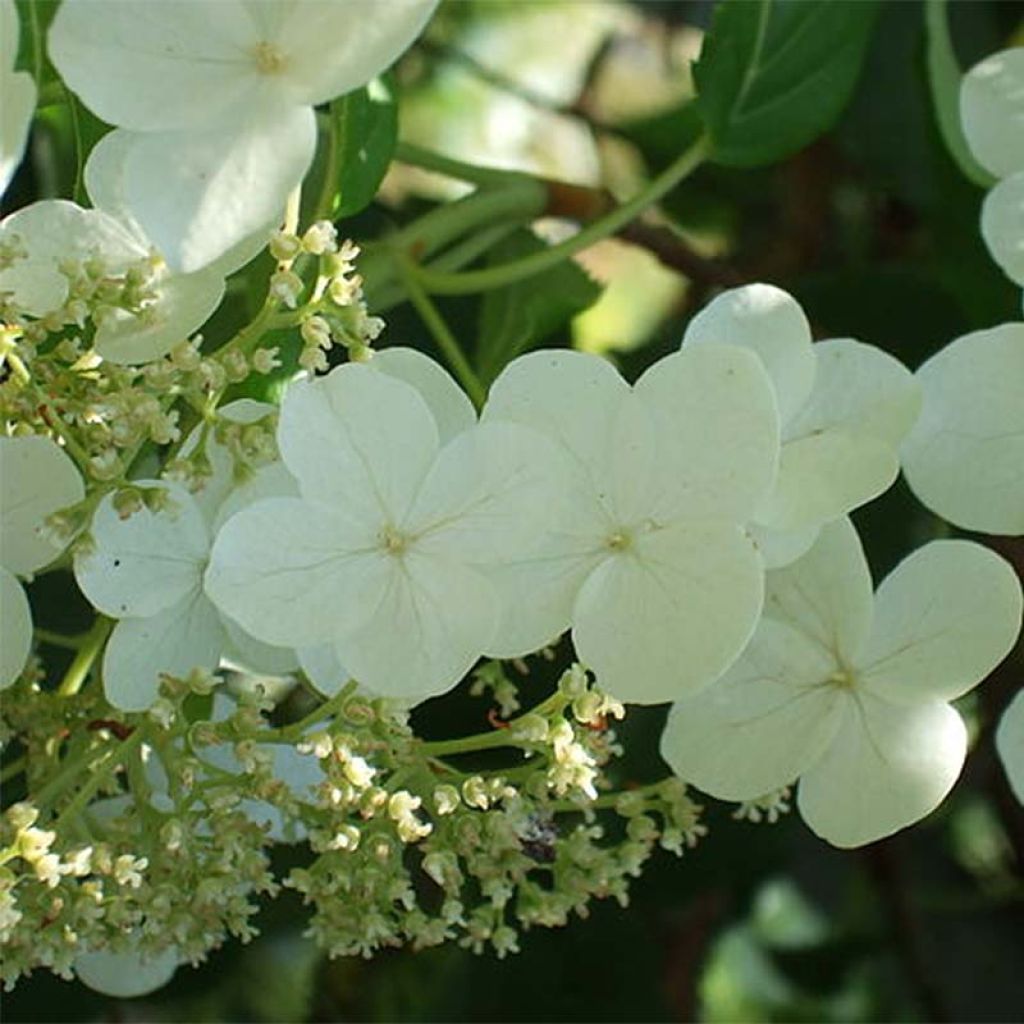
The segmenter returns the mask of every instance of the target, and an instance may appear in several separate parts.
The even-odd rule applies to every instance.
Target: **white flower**
[[[72,966],[79,980],[88,987],[106,995],[121,999],[138,997],[152,992],[168,983],[176,971],[181,962],[178,952],[172,947],[150,956],[143,956],[136,952],[115,952],[105,949],[81,952],[75,957]]]
[[[537,543],[559,495],[560,461],[557,451],[535,432],[506,424],[475,425],[471,414],[466,428],[451,435],[468,410],[465,397],[439,367],[430,372],[433,386],[418,389],[396,376],[417,362],[424,379],[426,356],[400,356],[390,363],[384,353],[368,365],[346,364],[321,379],[293,384],[283,404],[277,438],[285,464],[298,481],[301,498],[257,502],[227,522],[216,539],[206,586],[215,601],[254,635],[270,643],[299,647],[330,643],[354,677],[378,694],[423,698],[443,692],[459,680],[491,641],[497,622],[497,600],[484,568],[520,557]]]
[[[926,361],[916,372],[923,389],[923,412],[901,448],[904,473],[917,498],[935,513],[962,528],[997,534],[1024,534],[1024,323],[1010,323],[961,336]]]
[[[1003,713],[995,737],[997,750],[1012,790],[1018,801],[1024,806],[1024,689],[1021,689]]]
[[[966,693],[989,673],[1012,647],[1021,627],[1022,588],[1009,564],[987,549],[967,541],[936,541],[912,553],[883,581],[873,598],[869,569],[853,526],[844,518],[823,528],[812,550],[790,567],[769,573],[764,617],[742,657],[714,687],[674,704],[661,742],[662,755],[680,778],[721,799],[747,801],[799,781],[798,806],[807,824],[821,837],[840,847],[858,846],[882,838],[925,817],[944,799],[960,773],[966,750],[966,729],[949,702]]]
[[[390,65],[420,33],[437,0],[347,0],[343,3],[332,0],[220,0],[216,3],[125,3],[118,0],[64,0],[49,30],[49,52],[63,78],[97,116],[116,126],[126,151],[124,178],[127,203],[173,268],[186,272],[201,268],[279,214],[290,191],[300,182],[311,164],[316,144],[315,106],[362,85]]]
[[[0,197],[4,193],[23,156],[37,98],[37,89],[32,76],[26,72],[14,70],[18,47],[19,29],[17,11],[13,0],[0,0],[0,95],[3,99],[0,109]]]
[[[752,527],[768,568],[780,567],[800,556],[812,545],[820,526],[871,500],[891,486],[899,471],[897,445],[913,424],[920,406],[919,389],[908,369],[880,349],[849,339],[834,339],[812,344],[811,329],[799,304],[785,292],[770,285],[756,284],[723,292],[689,323],[682,347],[720,342],[748,347],[761,358],[774,386],[781,421],[782,448],[779,472],[774,488],[753,518]]]
[[[62,509],[80,502],[85,494],[83,481],[74,463],[56,443],[44,436],[0,437],[0,688],[8,686],[20,675],[30,651],[32,636],[32,619],[27,597],[16,576],[27,576],[49,564],[60,554],[61,548],[52,541],[52,532],[44,529],[46,518]]]
[[[974,66],[964,77],[961,84],[960,103],[961,120],[967,141],[976,159],[1000,180],[986,197],[983,205],[981,227],[983,237],[993,257],[1010,279],[1024,286],[1024,47],[1016,47],[992,54]]]
[[[758,359],[737,346],[694,348],[660,360],[631,388],[605,359],[570,351],[539,351],[512,361],[495,382],[484,415],[485,422],[513,421],[534,426],[562,444],[572,458],[567,513],[561,520],[549,515],[546,544],[533,558],[498,568],[492,576],[502,595],[503,620],[486,653],[511,658],[537,649],[570,627],[579,659],[596,673],[601,689],[624,701],[648,703],[670,700],[711,682],[738,656],[755,625],[762,603],[763,568],[753,543],[742,527],[773,483],[778,453],[778,421],[769,381]]]
[[[219,518],[268,493],[289,493],[294,487],[279,463],[262,468],[245,484],[232,490],[229,484],[234,462],[212,437],[206,449],[215,473],[207,485],[220,500],[214,503],[194,497],[180,485],[167,481],[136,481],[135,487],[163,492],[158,511],[143,507],[126,518],[120,516],[112,493],[98,504],[91,526],[92,545],[76,556],[74,570],[80,589],[97,609],[119,620],[109,639],[103,659],[104,691],[111,704],[129,712],[148,709],[158,697],[160,674],[184,677],[194,668],[216,669],[222,658],[274,675],[296,667],[295,655],[258,642],[227,617],[221,615],[205,595],[202,582]],[[254,415],[249,402],[239,411],[242,417]],[[220,411],[231,417],[230,407]]]

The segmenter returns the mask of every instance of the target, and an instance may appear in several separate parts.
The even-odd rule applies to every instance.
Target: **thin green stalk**
[[[13,761],[0,772],[0,783],[5,783],[25,772],[27,768],[27,755],[22,755]]]
[[[486,398],[486,390],[470,364],[460,345],[429,296],[418,283],[409,261],[401,253],[396,253],[396,263],[410,300],[443,353],[459,381],[477,409],[481,409]]]
[[[71,696],[78,693],[88,676],[98,655],[114,626],[114,620],[99,615],[93,625],[83,638],[81,646],[56,691],[59,696]]]
[[[319,705],[312,711],[301,719],[284,727],[262,731],[254,738],[261,743],[292,743],[301,738],[310,726],[328,717],[341,708],[348,699],[355,693],[358,683],[351,681],[338,693]]]
[[[602,794],[596,798],[583,804],[568,800],[554,801],[547,805],[548,809],[556,813],[582,812],[593,809],[613,808],[623,796],[628,795],[632,797],[641,796],[655,792],[673,777],[667,776],[664,778],[637,788],[615,791]]]
[[[633,198],[605,216],[593,222],[569,239],[538,253],[496,267],[461,273],[444,273],[415,268],[416,279],[423,289],[432,294],[468,294],[501,288],[547,271],[591,245],[613,235],[632,221],[645,209],[654,204],[675,187],[702,163],[709,151],[709,141],[703,136]]]
[[[55,821],[53,828],[59,833],[62,826],[82,812],[110,776],[143,741],[145,733],[143,727],[137,727],[132,734],[107,753],[100,764],[91,766],[89,779]]]
[[[82,634],[75,636],[67,636],[48,630],[36,627],[34,631],[35,639],[39,642],[60,648],[78,651],[82,646],[88,634]]]
[[[409,142],[398,142],[394,155],[396,160],[461,181],[482,186],[504,184],[517,173],[493,168],[487,168],[463,162]]]

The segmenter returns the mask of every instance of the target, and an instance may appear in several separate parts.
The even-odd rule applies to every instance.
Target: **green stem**
[[[486,390],[470,364],[461,347],[437,308],[417,281],[410,263],[402,254],[396,252],[395,257],[397,266],[411,302],[443,353],[459,381],[477,409],[481,409],[486,398]]]
[[[482,186],[502,184],[517,176],[517,172],[504,171],[499,169],[481,167],[463,162],[409,142],[399,142],[394,153],[396,160],[458,180]]]
[[[92,765],[90,769],[90,778],[56,819],[53,828],[59,833],[62,826],[79,815],[117,767],[124,763],[126,757],[142,744],[145,735],[143,727],[137,727],[135,731],[101,759],[101,763]]]
[[[416,268],[415,274],[419,283],[427,292],[435,294],[467,294],[497,289],[545,272],[597,242],[615,234],[675,187],[703,162],[709,150],[709,141],[702,136],[635,197],[605,216],[593,222],[569,239],[546,250],[500,266],[462,273],[443,273]]]
[[[57,689],[58,696],[71,696],[77,694],[87,678],[102,647],[114,626],[114,621],[103,616],[99,616],[85,635],[77,654],[69,667]]]
[[[562,800],[554,801],[547,805],[548,809],[556,813],[567,812],[581,812],[591,809],[604,809],[614,807],[621,798],[626,795],[635,796],[642,796],[655,792],[673,777],[667,777],[634,789],[621,790],[605,793],[592,800],[582,803],[569,800]]]
[[[35,639],[39,642],[61,648],[78,651],[82,646],[88,634],[82,634],[75,636],[67,636],[48,630],[36,627],[34,631]]]
[[[312,217],[313,222],[325,219],[333,219],[335,203],[335,193],[334,184],[338,174],[339,147],[338,142],[338,124],[339,110],[345,110],[344,97],[331,101],[327,127],[327,142],[328,148],[323,179]]]
[[[26,771],[27,767],[27,755],[22,755],[13,761],[0,772],[0,783],[5,783]]]
[[[301,738],[310,726],[330,716],[340,709],[356,690],[358,684],[354,681],[350,681],[337,693],[301,719],[282,728],[263,730],[253,738],[259,743],[292,743]]]

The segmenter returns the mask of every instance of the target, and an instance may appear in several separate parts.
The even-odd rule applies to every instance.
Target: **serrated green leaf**
[[[494,380],[507,363],[519,355],[537,346],[570,319],[593,304],[601,293],[601,287],[573,261],[560,264],[549,273],[499,289],[487,292],[481,305],[478,329],[477,370],[485,385]],[[524,229],[515,232],[492,250],[490,262],[495,265],[519,259],[548,248],[531,231]]]
[[[877,12],[875,0],[724,0],[718,7],[694,71],[699,108],[713,143],[712,160],[734,166],[754,166],[775,162],[803,147],[834,124],[853,92]]]

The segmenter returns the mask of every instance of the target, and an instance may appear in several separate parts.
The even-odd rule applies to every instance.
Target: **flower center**
[[[397,556],[404,552],[407,547],[410,539],[391,525],[387,523],[380,531],[378,535],[381,546],[387,553]]]
[[[285,56],[274,43],[262,41],[255,45],[252,52],[258,69],[261,74],[270,75],[278,74],[283,71],[287,62]]]
[[[843,669],[837,671],[827,680],[828,684],[842,690],[853,690],[856,684],[856,680],[853,672],[848,669]]]
[[[605,543],[607,548],[616,552],[624,551],[631,547],[632,543],[632,537],[629,531],[623,528],[619,528],[607,536]]]

